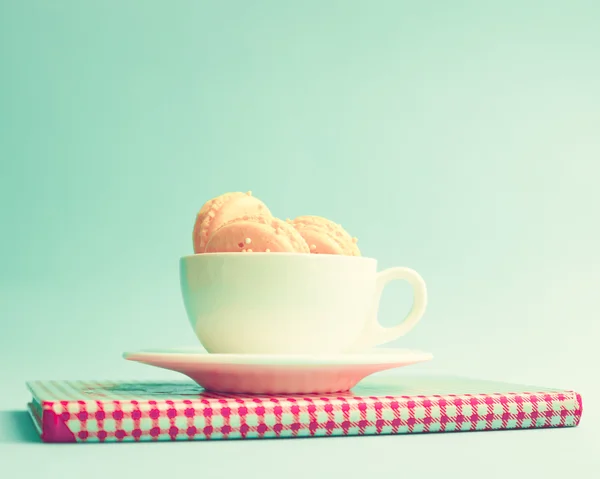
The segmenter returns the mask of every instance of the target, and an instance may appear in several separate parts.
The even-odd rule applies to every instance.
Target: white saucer
[[[364,378],[374,373],[430,360],[434,357],[430,353],[413,350],[386,348],[378,348],[359,353],[316,355],[272,355],[238,354],[210,354],[201,349],[186,348],[187,349],[148,350],[123,353],[125,359],[179,372],[189,377],[205,389],[218,392],[257,394],[296,394],[341,392],[349,390]]]

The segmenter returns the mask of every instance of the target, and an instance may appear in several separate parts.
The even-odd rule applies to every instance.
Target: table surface
[[[560,477],[600,467],[600,457],[597,453],[600,445],[598,387],[583,392],[584,411],[581,423],[577,428],[511,431],[498,431],[388,436],[330,438],[241,440],[202,442],[116,444],[45,444],[41,442],[25,410],[0,410],[0,471],[18,472],[13,477],[74,478],[127,477],[134,473],[137,477],[160,477],[188,474],[192,471],[210,479],[227,478],[242,476],[247,478],[360,477],[411,473],[416,477],[429,477],[460,474],[461,478],[480,477],[484,474],[486,478],[505,477]]]

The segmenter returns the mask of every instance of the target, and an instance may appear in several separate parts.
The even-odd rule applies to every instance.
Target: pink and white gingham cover
[[[247,438],[273,438],[319,436],[341,436],[559,427],[578,426],[582,412],[581,396],[573,391],[535,388],[484,381],[473,381],[457,378],[405,378],[386,380],[356,388],[353,392],[329,395],[271,396],[227,395],[205,391],[191,382],[135,382],[38,381],[27,383],[33,395],[30,411],[43,440],[47,442],[110,442],[176,440],[205,440]]]

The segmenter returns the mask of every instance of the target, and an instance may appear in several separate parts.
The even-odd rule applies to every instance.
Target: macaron
[[[357,244],[357,239],[352,237],[342,226],[328,219],[318,216],[300,216],[289,222],[300,234],[309,246],[309,251],[314,254],[326,254],[356,256],[362,256]]]
[[[264,252],[271,253],[284,252],[309,253],[309,247],[298,231],[291,225],[277,218],[263,215],[244,215],[223,224],[213,232],[208,241],[204,253],[227,252],[238,252],[243,253]]]
[[[194,226],[193,233],[193,245],[195,254],[204,253],[207,243],[212,234],[223,225],[234,219],[243,216],[253,216],[257,215],[264,216],[268,218],[272,216],[270,211],[266,205],[249,191],[248,193],[236,192],[232,192],[223,194],[208,201],[204,204],[197,215]]]

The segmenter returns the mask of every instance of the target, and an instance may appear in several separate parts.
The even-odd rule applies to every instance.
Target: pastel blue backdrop
[[[87,478],[134,470],[146,475],[196,471],[206,477],[272,476],[288,464],[311,464],[285,473],[291,477],[388,473],[451,474],[453,460],[466,461],[462,476],[486,471],[492,478],[512,472],[560,474],[597,464],[598,382],[600,201],[600,5],[593,1],[300,1],[58,1],[4,0],[0,2],[0,404],[0,466],[40,477],[75,477],[95,463]],[[433,351],[436,360],[415,369],[576,389],[584,395],[584,420],[577,430],[354,439],[146,446],[56,447],[35,444],[24,414],[26,380],[58,378],[173,378],[178,376],[121,360],[123,350],[195,344],[179,293],[178,258],[191,252],[191,232],[196,211],[214,194],[250,189],[281,217],[315,213],[335,219],[358,238],[364,255],[379,258],[380,268],[404,264],[418,270],[428,283],[431,304],[420,326],[393,345]],[[381,310],[381,322],[391,325],[410,304],[409,288],[397,285],[386,291]]]

